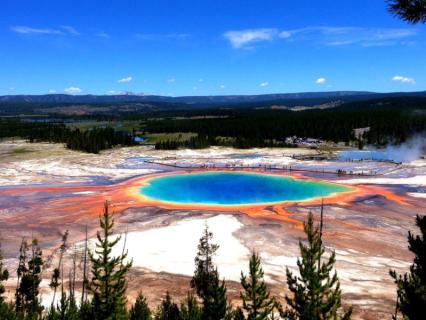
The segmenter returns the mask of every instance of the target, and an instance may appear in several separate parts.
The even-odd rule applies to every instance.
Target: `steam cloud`
[[[389,145],[383,149],[379,149],[371,147],[365,150],[356,150],[342,151],[339,155],[339,159],[344,161],[359,160],[393,161],[399,163],[410,162],[419,159],[422,155],[426,154],[426,134],[421,135],[416,135],[407,140],[405,143],[398,145]]]
[[[396,162],[408,162],[419,159],[423,155],[426,150],[426,135],[417,135],[410,138],[409,140],[402,144],[397,146],[393,145],[388,145],[385,150],[384,154],[387,159],[392,160]]]

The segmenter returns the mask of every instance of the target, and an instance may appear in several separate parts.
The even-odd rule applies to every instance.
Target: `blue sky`
[[[426,89],[426,25],[409,25],[388,14],[384,0],[324,0],[320,1],[304,0],[200,0],[152,1],[48,0],[2,0],[0,15],[0,94],[44,94],[50,92],[80,94],[109,94],[123,92],[170,95],[256,94],[286,92],[347,90],[392,91],[417,91]]]

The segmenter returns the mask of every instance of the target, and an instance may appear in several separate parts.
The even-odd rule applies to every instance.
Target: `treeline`
[[[359,137],[355,137],[353,129],[358,128],[371,127],[362,138],[362,143],[381,145],[392,143],[402,143],[412,135],[426,130],[426,97],[398,97],[346,103],[337,108],[318,110],[292,111],[267,108],[255,109],[240,105],[229,109],[193,110],[141,113],[106,115],[91,115],[83,116],[93,120],[110,120],[129,119],[141,121],[143,131],[149,133],[192,133],[196,135],[188,140],[170,139],[156,143],[156,149],[169,149],[188,148],[199,149],[215,145],[242,148],[265,147],[290,147],[285,142],[287,137],[307,137],[337,142],[350,142],[357,141]],[[30,140],[47,141],[66,143],[69,148],[95,153],[118,144],[125,145],[135,144],[131,133],[121,132],[106,128],[82,131],[67,128],[64,124],[43,122],[25,122],[17,120],[0,120],[0,138],[5,137],[19,136]],[[82,121],[80,116],[72,116]]]
[[[265,140],[260,138],[249,137],[247,138],[243,137],[227,138],[211,136],[207,136],[203,134],[198,134],[195,136],[188,139],[190,140],[171,139],[160,141],[155,144],[155,149],[160,150],[176,150],[181,148],[198,149],[207,148],[213,146],[219,146],[232,147],[241,149],[275,147],[295,147],[294,145],[281,141],[277,141],[274,139]]]
[[[156,142],[155,149],[160,150],[176,150],[180,148],[199,149],[207,148],[211,146],[216,144],[216,139],[208,137],[207,136],[198,134],[199,135],[191,137],[187,140],[183,140],[180,138],[174,139],[170,139]]]
[[[126,296],[127,282],[126,277],[132,265],[132,261],[128,262],[125,247],[117,257],[112,255],[113,250],[118,244],[121,238],[113,234],[114,222],[107,203],[100,218],[100,229],[94,250],[88,249],[88,241],[86,236],[83,259],[83,271],[77,271],[76,254],[73,255],[69,273],[64,275],[64,264],[65,254],[68,248],[68,230],[63,235],[57,264],[52,273],[50,285],[53,295],[50,307],[45,309],[42,305],[40,295],[41,276],[45,262],[37,240],[33,239],[29,244],[24,239],[20,247],[17,274],[17,284],[14,301],[7,302],[3,296],[5,289],[2,282],[7,281],[10,276],[3,263],[0,254],[0,319],[17,320],[62,320],[66,319],[99,320],[146,320],[150,319],[161,320],[258,320],[277,319],[294,320],[351,319],[352,307],[343,311],[340,284],[334,266],[336,261],[334,251],[326,255],[322,237],[322,212],[319,226],[315,226],[312,212],[303,227],[308,241],[299,243],[301,256],[298,260],[298,274],[294,274],[286,268],[288,295],[284,295],[285,305],[280,304],[277,298],[272,296],[266,283],[259,255],[254,251],[250,259],[247,273],[241,273],[241,307],[234,307],[228,302],[226,282],[220,276],[213,259],[219,247],[213,241],[213,235],[206,226],[200,239],[195,260],[195,271],[190,283],[191,289],[181,304],[176,304],[168,292],[155,310],[150,309],[141,290],[133,305],[128,309]],[[409,248],[415,256],[414,262],[409,273],[402,276],[393,271],[389,272],[396,282],[398,299],[394,319],[398,319],[398,314],[409,320],[425,319],[426,313],[424,306],[426,302],[426,262],[425,258],[426,236],[426,217],[417,216],[416,221],[421,233],[416,236],[409,234]],[[80,297],[76,295],[77,273],[83,275]],[[69,281],[66,286],[65,276]]]
[[[309,110],[296,112],[285,110],[258,110],[222,111],[227,117],[208,119],[151,119],[146,122],[145,131],[153,133],[165,133],[190,132],[205,136],[220,143],[220,137],[230,137],[243,142],[246,147],[268,146],[269,141],[284,142],[286,137],[294,136],[315,138],[338,142],[349,142],[358,139],[354,135],[353,129],[357,128],[370,127],[370,131],[363,137],[369,144],[383,145],[389,143],[401,143],[415,133],[426,131],[426,98],[394,98],[363,102],[348,103],[337,108],[322,110]],[[276,142],[273,146],[280,146]]]
[[[125,131],[117,131],[112,128],[94,128],[85,131],[81,131],[78,129],[70,130],[65,138],[64,142],[69,149],[83,151],[90,153],[99,153],[99,151],[111,148],[118,145],[123,146],[132,146],[137,144],[134,139],[133,135]]]
[[[64,143],[68,149],[82,151],[90,153],[99,153],[99,151],[111,148],[118,145],[125,146],[131,146],[136,144],[133,134],[126,131],[118,131],[110,127],[100,128],[95,127],[87,130],[73,129],[68,127],[64,124],[60,123],[49,123],[23,122],[16,120],[0,120],[0,138],[11,137],[20,137],[26,139],[30,142],[41,142]]]

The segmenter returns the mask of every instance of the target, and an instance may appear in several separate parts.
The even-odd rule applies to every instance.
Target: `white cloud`
[[[147,40],[151,41],[160,40],[174,39],[181,40],[185,40],[191,37],[191,34],[185,33],[179,33],[159,34],[148,34],[138,33],[134,35],[135,38],[139,40]]]
[[[69,34],[76,35],[80,35],[80,34],[74,27],[65,25],[61,27],[69,33]]]
[[[171,78],[167,79],[167,82],[170,83],[175,83],[176,81],[176,79],[174,78]]]
[[[406,77],[397,75],[392,78],[392,81],[401,82],[401,83],[414,84],[416,83],[414,78]]]
[[[276,36],[278,32],[277,29],[267,28],[260,29],[249,29],[237,31],[229,31],[224,34],[224,36],[231,44],[236,49],[245,47],[247,45],[256,42],[273,40]]]
[[[110,35],[108,33],[104,32],[99,32],[94,35],[97,37],[103,38],[105,39],[109,39],[110,37]]]
[[[364,47],[370,47],[389,46],[401,44],[406,44],[405,39],[415,36],[417,33],[417,31],[412,29],[385,29],[363,28],[353,28],[348,30],[346,34],[334,35],[331,40],[326,40],[329,42],[326,44],[333,46],[337,46],[358,45]]]
[[[163,37],[169,38],[180,39],[186,39],[190,37],[191,37],[191,35],[186,33],[170,33],[172,34],[168,34]]]
[[[55,29],[41,28],[35,28],[24,26],[14,26],[16,27],[11,27],[11,30],[14,32],[22,34],[39,34],[54,35],[58,35],[63,34],[63,32],[59,30]]]
[[[80,35],[80,34],[74,27],[66,25],[64,25],[54,29],[50,28],[36,28],[25,26],[15,26],[10,28],[11,31],[22,34],[29,34],[50,35]]]
[[[322,77],[320,79],[319,77],[316,81],[316,84],[322,85],[326,83],[327,79],[326,81],[326,78]]]
[[[119,83],[127,83],[131,82],[133,78],[131,77],[133,76],[129,76],[124,78],[123,78],[117,81]]]
[[[109,90],[107,93],[107,94],[112,95],[135,95],[135,93],[130,91],[123,91]],[[146,95],[144,94],[137,94],[140,95]]]
[[[224,86],[223,84],[219,86],[221,90],[222,89],[225,89],[225,84]]]
[[[258,85],[261,87],[267,87],[269,84],[269,82],[263,82]]]
[[[253,48],[248,45],[254,42],[267,41],[278,39],[282,39],[288,41],[303,41],[318,45],[335,46],[344,46],[355,45],[363,47],[367,47],[401,45],[406,45],[413,42],[408,42],[407,39],[412,38],[418,34],[418,30],[411,28],[373,28],[351,27],[334,27],[315,26],[303,28],[284,30],[279,30],[275,28],[263,29],[251,29],[236,31],[229,31],[224,34],[225,38],[230,41],[234,48],[243,48],[248,49]]]
[[[279,37],[285,39],[291,38],[292,36],[292,32],[288,31],[282,31],[279,33]]]
[[[52,94],[56,93],[56,90],[49,90],[49,93]]]
[[[205,81],[203,80],[205,79],[201,78],[197,81],[201,83]]]
[[[69,94],[77,94],[82,92],[82,88],[81,90],[80,88],[71,86],[71,87],[64,89],[65,92]]]
[[[400,44],[402,44],[404,39],[415,36],[418,32],[414,29],[410,28],[373,28],[351,27],[308,27],[298,29],[283,31],[279,34],[282,38],[305,41],[331,46],[341,46],[356,45],[364,47],[385,46]]]

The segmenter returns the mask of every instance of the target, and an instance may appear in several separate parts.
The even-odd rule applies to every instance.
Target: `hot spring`
[[[352,188],[330,183],[296,179],[291,177],[243,172],[204,172],[200,173],[181,174],[157,177],[148,180],[146,185],[140,188],[139,192],[145,197],[155,201],[182,204],[221,205],[229,206],[266,204],[309,200],[314,198],[327,197],[338,193],[352,191]]]

